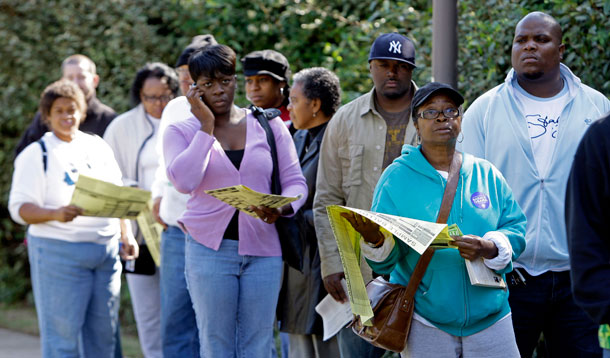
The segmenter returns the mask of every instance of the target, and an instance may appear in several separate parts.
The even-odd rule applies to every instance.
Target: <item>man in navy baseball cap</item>
[[[379,36],[374,42],[371,48],[369,56],[369,62],[376,59],[381,59],[394,60],[408,63],[414,68],[416,68],[415,61],[415,50],[413,42],[403,35],[396,33],[387,33]]]
[[[381,34],[373,43],[369,57],[369,67],[374,86],[371,90],[340,108],[327,126],[320,152],[314,207],[314,220],[321,262],[321,272],[325,288],[336,301],[347,302],[347,295],[340,281],[345,277],[341,260],[326,211],[327,205],[346,205],[361,209],[370,210],[374,189],[383,170],[399,155],[404,144],[416,145],[416,131],[410,116],[411,103],[416,87],[411,78],[415,63],[415,49],[412,41],[397,33]],[[350,327],[341,330],[337,336],[341,358],[355,357],[364,358],[378,358],[384,355],[384,350],[373,346],[353,333]],[[371,268],[363,261],[360,266],[365,283],[372,278]]]

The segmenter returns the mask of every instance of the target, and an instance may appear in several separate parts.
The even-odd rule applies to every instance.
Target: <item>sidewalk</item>
[[[0,328],[0,358],[12,358],[16,357],[23,358],[39,358],[41,355],[39,338],[35,336],[15,332]]]

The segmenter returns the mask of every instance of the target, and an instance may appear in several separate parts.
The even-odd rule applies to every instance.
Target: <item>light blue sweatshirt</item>
[[[447,248],[436,251],[418,288],[415,298],[415,311],[444,332],[457,336],[467,336],[487,328],[509,313],[508,292],[504,289],[472,286],[465,267],[465,261],[456,249]],[[507,237],[513,250],[512,260],[516,259],[526,246],[524,238],[526,219],[500,172],[487,161],[465,154],[463,160],[457,189],[448,220],[448,224],[457,224],[463,233],[483,237],[488,231],[499,231]],[[400,156],[384,171],[376,187],[373,200],[372,211],[433,222],[437,220],[446,181],[429,163],[417,148],[405,144]],[[400,240],[395,239],[395,246],[387,258],[382,262],[367,261],[377,274],[391,274],[391,282],[406,285],[420,256]],[[512,270],[511,262],[497,273],[502,274]]]
[[[515,98],[515,88],[512,81],[517,79],[513,69],[508,74],[504,83],[492,89],[473,102],[464,115],[462,123],[463,141],[457,145],[458,149],[490,161],[502,172],[527,218],[526,249],[515,263],[515,267],[522,267],[532,275],[538,275],[548,271],[562,271],[569,270],[568,252],[564,218],[564,205],[566,185],[573,158],[580,139],[591,123],[610,110],[610,102],[604,95],[585,85],[562,63],[560,69],[562,78],[567,86],[569,99],[561,113],[557,139],[546,176],[541,176],[536,166],[526,121],[520,104]]]

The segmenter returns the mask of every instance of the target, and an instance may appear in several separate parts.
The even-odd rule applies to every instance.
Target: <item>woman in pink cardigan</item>
[[[253,208],[259,218],[250,216],[206,194],[206,190],[242,184],[260,192],[270,193],[273,164],[265,132],[251,112],[233,105],[236,86],[235,68],[236,56],[232,49],[223,45],[213,45],[193,54],[189,61],[189,72],[196,81],[187,94],[194,117],[168,126],[163,141],[168,177],[177,190],[191,195],[179,222],[187,233],[185,252],[185,275],[196,315],[203,357],[271,357],[274,319],[282,272],[281,246],[274,223],[279,216],[289,216],[300,208],[307,196],[307,188],[290,134],[279,117],[270,121],[278,148],[278,167],[283,196],[303,195],[300,199],[279,209],[260,207]]]

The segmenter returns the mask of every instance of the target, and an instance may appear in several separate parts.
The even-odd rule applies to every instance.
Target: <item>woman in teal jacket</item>
[[[504,289],[471,285],[464,259],[477,260],[483,258],[486,266],[502,275],[512,270],[512,262],[524,250],[526,219],[500,172],[489,162],[460,152],[463,162],[459,172],[458,186],[447,224],[456,224],[466,235],[454,238],[457,249],[448,248],[436,251],[418,288],[415,298],[415,315],[404,356],[415,357],[518,357],[508,302],[508,292]],[[436,221],[460,129],[462,96],[449,86],[438,83],[430,83],[419,89],[413,97],[412,117],[422,143],[420,147],[404,146],[401,155],[383,173],[376,187],[372,207],[372,211],[433,222]],[[420,256],[401,241],[391,236],[384,236],[375,224],[350,216],[351,223],[362,235],[362,252],[375,273],[389,275],[391,282],[406,285]]]

